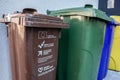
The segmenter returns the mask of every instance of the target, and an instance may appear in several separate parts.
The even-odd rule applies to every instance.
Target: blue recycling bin
[[[117,24],[114,20],[112,21],[107,24],[105,35],[104,46],[103,47],[101,59],[100,64],[98,75],[98,80],[103,80],[103,77],[104,79],[107,73],[109,60],[110,56],[111,48],[113,37],[114,32],[114,28]]]

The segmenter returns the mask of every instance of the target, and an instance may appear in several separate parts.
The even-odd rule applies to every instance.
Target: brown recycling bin
[[[68,24],[64,23],[63,22],[62,20],[58,18],[40,14],[37,14],[36,10],[32,9],[25,9],[24,8],[23,13],[17,13],[9,15],[4,15],[4,18],[0,20],[0,22],[6,23],[6,24],[8,28],[8,34],[10,49],[11,61],[12,69],[12,73],[13,79],[11,80],[56,80],[56,72],[57,60],[58,46],[58,42],[60,35],[60,29],[63,28],[68,28]]]

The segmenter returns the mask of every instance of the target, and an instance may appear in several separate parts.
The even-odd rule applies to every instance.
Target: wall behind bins
[[[59,9],[66,8],[77,7],[84,6],[84,4],[92,4],[96,7],[94,8],[98,8],[98,0],[0,0],[0,14],[7,13],[9,13],[17,10],[18,12],[20,9],[20,12],[23,8],[28,7],[39,9],[37,10],[41,13],[45,13],[47,9],[52,9],[50,10],[55,9]]]
[[[23,8],[33,8],[37,9],[39,13],[43,13],[45,14],[47,9],[52,10],[62,9],[64,8],[79,7],[84,6],[86,4],[93,4],[95,8],[98,8],[98,0],[0,0],[0,19],[2,16],[2,14],[13,13],[11,12],[18,11],[22,11]],[[10,61],[9,48],[7,35],[7,31],[6,28],[4,24],[0,24],[0,80],[12,80],[11,75]]]
[[[10,58],[9,55],[10,57],[9,53],[9,49],[8,45],[9,47],[8,43],[7,32],[5,25],[0,23],[0,80],[12,80],[11,77],[11,71],[10,62]]]

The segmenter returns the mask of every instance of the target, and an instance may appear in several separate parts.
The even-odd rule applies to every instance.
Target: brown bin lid
[[[3,17],[3,19],[0,19],[0,22],[7,23],[11,22],[21,25],[28,27],[36,27],[51,28],[67,28],[70,26],[68,24],[63,22],[64,21],[59,18],[46,15],[42,14],[38,14],[36,9],[26,8],[24,8],[22,13],[16,13],[8,15]]]

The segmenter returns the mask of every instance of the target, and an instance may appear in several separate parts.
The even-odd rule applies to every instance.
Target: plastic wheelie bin
[[[112,41],[113,41],[114,29],[116,27],[117,23],[118,22],[116,22],[113,20],[107,24],[105,36],[104,45],[102,52],[102,54],[100,64],[98,76],[98,80],[103,80],[103,77],[104,79],[107,73],[109,61],[111,51]]]
[[[4,17],[4,18],[0,20],[0,22],[5,23],[6,23],[8,29],[7,31],[9,40],[10,50],[10,57],[12,68],[12,80],[56,80],[56,73],[57,59],[58,47],[58,43],[60,35],[60,29],[63,28],[68,28],[68,24],[63,22],[60,18],[53,17],[45,15],[40,14],[39,15],[35,9],[25,8],[22,13],[16,13],[2,16]]]
[[[67,73],[67,79],[63,79],[64,80],[97,80],[97,77],[100,60],[103,46],[104,40],[105,31],[106,27],[106,23],[111,20],[105,13],[96,9],[94,9],[92,5],[86,5],[85,7],[75,8],[66,9],[54,11],[48,11],[48,14],[51,15],[60,17],[64,20],[68,20],[67,21],[70,25],[70,27],[68,31],[69,36],[68,37],[68,48],[65,49],[68,50],[68,53],[65,54],[67,54],[67,59],[65,59],[66,57],[62,57],[63,59],[63,60],[67,60],[67,61],[66,65],[62,65],[62,62],[57,64],[60,64],[57,71],[64,70],[60,67],[67,67],[65,68],[64,68]],[[58,72],[58,80],[62,80],[61,78],[62,76],[61,75],[65,73],[60,73]],[[64,54],[64,51],[62,51],[58,53],[60,54]],[[66,43],[65,45],[67,45]],[[60,57],[62,56],[58,56]],[[64,78],[64,75],[63,77]]]
[[[117,26],[115,29],[113,42],[112,46],[111,57],[110,55],[109,69],[117,71],[120,71],[120,26]],[[120,16],[110,16],[113,18],[119,23],[120,23]]]

